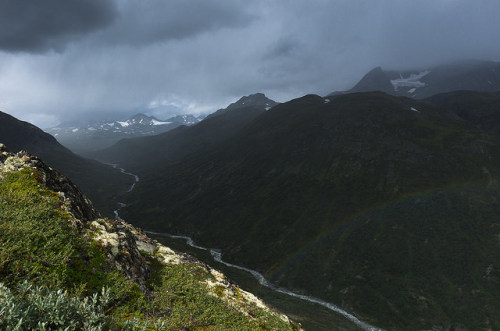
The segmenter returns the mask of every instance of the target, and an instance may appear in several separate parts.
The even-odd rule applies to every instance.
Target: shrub
[[[12,291],[0,282],[0,329],[5,330],[52,330],[56,329],[65,330],[101,330],[106,322],[105,308],[110,299],[109,290],[104,288],[99,295],[96,293],[89,297],[82,298],[69,296],[66,291],[58,290],[54,291],[42,286],[35,286],[24,280],[16,289]]]

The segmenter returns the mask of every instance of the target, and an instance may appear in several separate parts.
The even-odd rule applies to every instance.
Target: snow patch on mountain
[[[152,125],[165,125],[173,123],[171,122],[161,121],[154,119],[151,121]]]
[[[426,83],[420,81],[420,79],[427,75],[431,72],[430,70],[426,70],[416,74],[414,73],[410,74],[408,77],[404,77],[401,73],[399,78],[391,80],[390,81],[393,86],[394,90],[397,91],[401,88],[410,88],[412,89],[407,92],[414,93],[417,88],[424,87],[426,86]]]

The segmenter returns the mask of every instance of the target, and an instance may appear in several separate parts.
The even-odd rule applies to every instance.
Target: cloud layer
[[[98,114],[116,114],[111,116],[127,116],[137,111],[148,111],[150,104],[175,104],[183,112],[206,112],[226,105],[243,95],[261,91],[280,102],[309,93],[323,94],[349,88],[366,72],[376,66],[387,68],[411,68],[428,66],[464,59],[500,60],[500,44],[496,42],[500,36],[500,2],[492,0],[467,1],[463,0],[423,0],[417,1],[373,0],[259,0],[251,1],[231,0],[140,0],[43,0],[6,0],[0,3],[0,110],[47,127],[47,122]]]
[[[25,0],[21,1],[15,0],[5,0],[0,3],[0,49],[12,52],[45,52],[51,50],[62,51],[66,43],[88,33],[99,29],[111,23],[115,17],[115,9],[112,2],[97,0]]]

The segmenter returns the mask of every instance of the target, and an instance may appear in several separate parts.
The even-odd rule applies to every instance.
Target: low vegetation
[[[138,286],[118,270],[111,268],[106,258],[105,248],[92,238],[92,229],[87,225],[79,223],[66,209],[60,195],[47,189],[41,182],[39,172],[31,168],[24,168],[19,171],[8,172],[0,175],[0,328],[7,330],[51,330],[55,329],[74,330],[97,330],[106,329],[117,330],[152,329],[157,330],[202,329],[207,330],[234,329],[243,330],[266,329],[281,330],[291,329],[290,323],[281,319],[278,315],[253,307],[251,303],[240,303],[247,306],[245,312],[230,305],[215,293],[208,290],[206,280],[213,278],[208,271],[196,263],[166,265],[158,261],[154,255],[143,252],[151,266],[152,274],[148,281],[147,290],[141,291]]]

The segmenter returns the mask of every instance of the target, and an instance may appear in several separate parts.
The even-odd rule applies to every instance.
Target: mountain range
[[[86,125],[62,124],[56,127],[45,130],[55,137],[60,143],[74,151],[83,154],[87,152],[108,147],[122,139],[126,138],[153,135],[168,131],[182,125],[188,126],[199,122],[198,118],[192,115],[178,115],[162,121],[154,117],[140,113],[122,121],[117,120],[113,121],[92,121]]]
[[[141,178],[123,199],[127,206],[120,210],[121,217],[148,230],[189,236],[205,247],[218,247],[225,260],[257,270],[275,284],[334,303],[369,323],[390,330],[500,330],[500,240],[500,112],[498,62],[470,62],[420,70],[388,71],[377,68],[370,72],[351,90],[326,96],[308,95],[279,104],[260,93],[247,96],[193,125],[180,127],[156,135],[123,139],[105,149],[88,152],[92,157],[105,162],[116,163]],[[57,160],[68,151],[27,123],[20,124],[4,115],[0,122],[11,123],[0,128],[0,139],[12,139],[5,144],[31,146]],[[74,177],[82,179],[86,169],[78,169]],[[95,186],[88,189],[101,195],[105,190]],[[60,170],[71,162],[60,162]],[[21,129],[8,130],[13,125]]]
[[[140,138],[124,139],[108,148],[89,154],[100,161],[118,163],[125,168],[138,172],[143,168],[149,168],[174,162],[191,153],[208,148],[213,145],[224,140],[243,129],[247,123],[278,104],[261,93],[257,93],[240,98],[237,102],[230,104],[227,108],[221,109],[208,116],[198,124],[190,126],[181,126],[173,130],[158,135]],[[144,160],[151,160],[145,163]],[[134,153],[130,153],[132,149]]]
[[[141,181],[126,199],[127,207],[121,211],[125,219],[148,229],[191,235],[203,245],[222,248],[223,257],[261,271],[276,283],[338,304],[369,322],[390,330],[443,328],[451,330],[456,327],[475,329],[500,327],[498,316],[500,303],[496,295],[500,290],[498,231],[500,156],[500,138],[493,129],[483,130],[485,123],[490,123],[500,103],[500,93],[458,92],[422,100],[391,96],[378,91],[324,97],[308,95],[253,114],[252,109],[240,108],[208,119],[179,133],[173,131],[159,136],[127,141],[129,150],[139,151],[138,160],[149,160],[145,164],[124,155],[127,148],[106,151],[116,161],[140,171]],[[195,136],[204,143],[186,152],[161,154],[185,138]],[[227,133],[223,116],[239,119],[238,130]],[[463,98],[471,103],[464,111],[452,106]],[[478,101],[484,113],[473,118],[469,117]],[[243,117],[242,113],[250,110],[251,116]],[[484,307],[478,311],[469,309],[477,306]]]
[[[476,91],[491,92],[500,90],[500,62],[474,61],[467,61],[454,64],[444,65],[428,68],[412,70],[384,70],[380,67],[375,68],[366,74],[354,87],[347,91],[343,92],[333,92],[329,95],[360,92],[381,91],[392,95],[423,99],[441,93],[462,90],[469,90]]]

